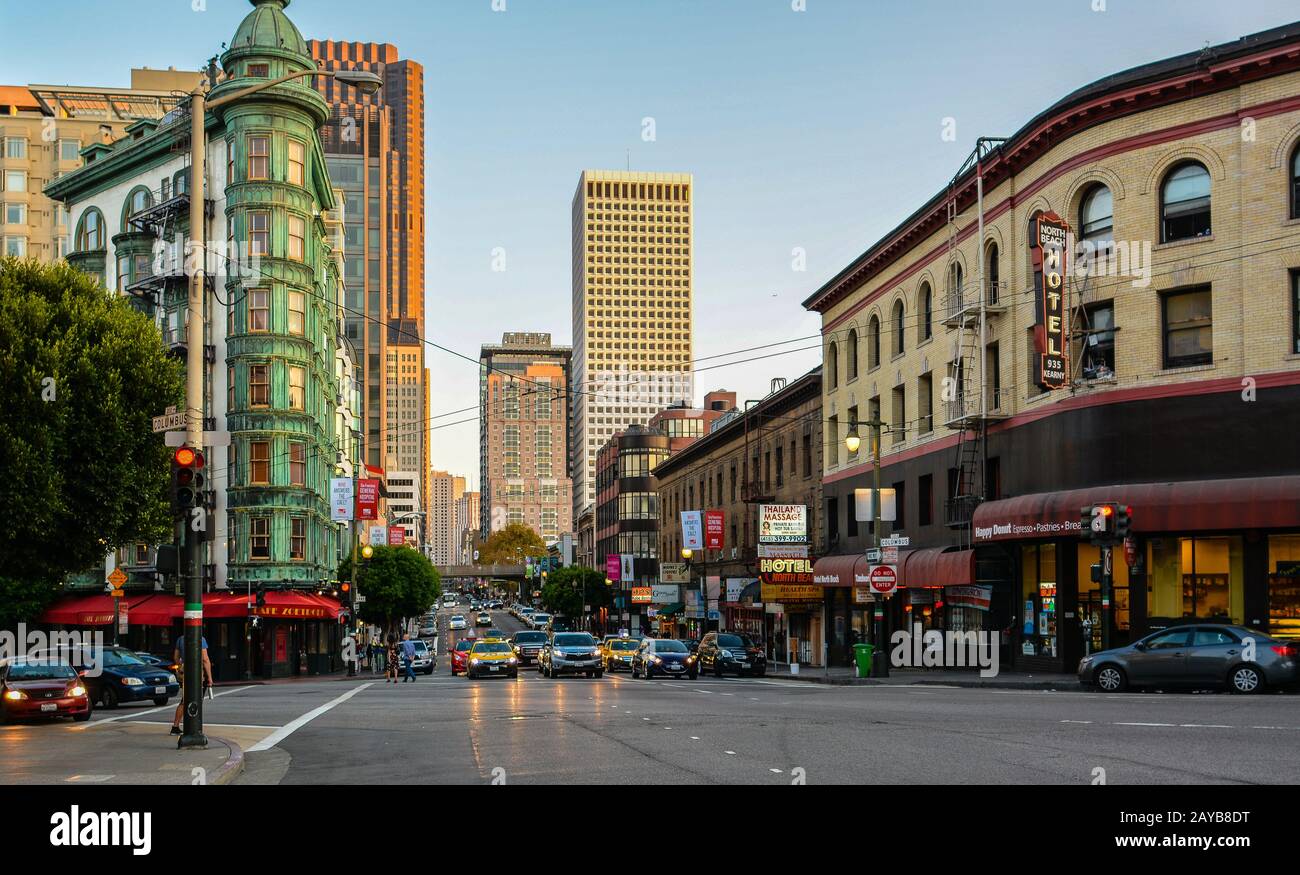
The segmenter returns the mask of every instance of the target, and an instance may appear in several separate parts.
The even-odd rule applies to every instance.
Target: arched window
[[[922,284],[918,298],[919,327],[919,341],[924,342],[932,337],[933,297],[932,288],[928,282]]]
[[[149,208],[153,202],[149,189],[144,186],[139,186],[131,191],[124,205],[121,231],[126,232],[132,230],[129,223],[130,217]]]
[[[987,287],[987,299],[989,304],[997,304],[1000,296],[1000,269],[999,248],[995,242],[990,242],[987,249],[985,282]]]
[[[848,379],[855,379],[858,375],[858,334],[856,328],[850,330],[848,337]]]
[[[1291,209],[1291,218],[1300,218],[1300,145],[1298,145],[1293,155],[1290,167]]]
[[[893,307],[892,324],[893,345],[892,352],[894,356],[900,355],[904,352],[905,342],[904,334],[905,326],[905,312],[903,302],[898,299]]]
[[[78,224],[75,239],[75,251],[81,252],[102,251],[106,248],[103,217],[98,209],[92,208],[84,212]]]
[[[880,366],[880,321],[878,316],[873,315],[869,321],[868,334],[869,369],[874,369]]]
[[[838,383],[838,357],[837,346],[833,341],[829,346],[827,354],[826,369],[827,381],[829,388],[833,389],[837,387]]]
[[[1211,235],[1211,182],[1209,173],[1201,163],[1189,162],[1180,165],[1167,175],[1161,189],[1162,243]]]
[[[1104,185],[1096,185],[1089,189],[1081,201],[1079,223],[1081,240],[1093,244],[1094,251],[1109,250],[1113,244],[1113,197],[1110,189]]]

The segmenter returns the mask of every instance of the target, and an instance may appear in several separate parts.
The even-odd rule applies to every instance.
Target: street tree
[[[156,324],[122,296],[113,295],[88,275],[65,264],[0,258],[0,472],[0,544],[0,626],[31,617],[51,601],[66,575],[102,565],[106,554],[126,544],[167,539],[171,524],[166,502],[169,449],[152,429],[151,418],[183,402],[183,366],[166,353]]]
[[[524,564],[526,557],[546,555],[546,546],[542,539],[533,529],[522,523],[511,523],[502,529],[492,533],[480,550],[477,563],[481,565],[503,564],[510,565]]]
[[[376,546],[370,560],[361,560],[353,588],[366,599],[357,609],[358,619],[379,626],[388,634],[396,631],[401,619],[417,616],[425,612],[440,598],[442,590],[438,571],[421,552],[405,546]],[[351,557],[345,557],[338,569],[339,580],[352,580]]]
[[[592,568],[581,566],[568,566],[548,573],[546,581],[541,590],[541,598],[544,609],[552,613],[570,617],[578,617],[585,614],[584,607],[590,604],[592,613],[613,604],[611,588],[605,584],[605,576]]]

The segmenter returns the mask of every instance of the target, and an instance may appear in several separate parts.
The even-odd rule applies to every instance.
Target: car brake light
[[[1284,657],[1295,657],[1300,656],[1300,645],[1287,643],[1282,645],[1274,645],[1270,648],[1275,652]]]

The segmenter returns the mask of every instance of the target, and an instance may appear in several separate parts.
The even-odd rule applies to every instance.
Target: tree
[[[396,623],[403,618],[418,616],[428,610],[441,596],[440,578],[432,563],[419,551],[403,546],[375,546],[372,559],[361,563],[353,588],[367,599],[357,609],[358,619],[380,626],[387,632],[394,631]],[[345,557],[338,569],[339,580],[352,580],[351,557]]]
[[[63,263],[48,265],[31,260],[0,258],[0,472],[0,545],[0,622],[32,616],[50,602],[65,575],[101,564],[106,554],[128,543],[158,541],[168,536],[171,524],[166,502],[170,450],[151,428],[151,417],[183,402],[183,366],[166,353],[154,322],[122,297],[111,294],[88,275]]]
[[[552,613],[570,617],[578,617],[585,614],[584,607],[590,605],[593,613],[600,608],[612,605],[612,594],[605,582],[605,576],[591,568],[582,566],[570,566],[548,573],[547,582],[543,585],[541,599],[544,608]]]
[[[546,554],[545,544],[540,536],[529,527],[521,523],[513,523],[500,530],[493,532],[481,549],[476,564],[485,565],[499,564],[516,565],[523,564],[527,556],[541,556]]]

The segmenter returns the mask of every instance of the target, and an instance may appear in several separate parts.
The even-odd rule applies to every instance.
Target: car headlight
[[[477,658],[474,658],[470,660],[470,664],[476,665],[480,664],[481,660]]]
[[[696,658],[694,655],[690,655],[686,657],[685,662],[688,664],[692,663],[695,659]]]
[[[5,692],[4,697],[6,700],[15,701],[24,700],[28,698],[26,693],[21,690],[10,690]]]
[[[507,660],[508,664],[514,665],[518,663],[518,659],[513,656]]]
[[[85,687],[78,684],[68,690],[68,694],[73,697],[82,697],[86,695],[86,691]]]
[[[728,659],[733,658],[733,653],[730,651],[725,649],[721,651],[721,656]]]
[[[135,677],[126,677],[121,679],[121,681],[124,685],[133,687],[136,686],[142,686],[144,682],[140,679]]]
[[[649,660],[653,663],[658,664],[662,663],[662,659],[657,656],[652,656]]]
[[[595,658],[600,658],[604,655],[601,650],[597,649],[592,652],[592,656]]]

